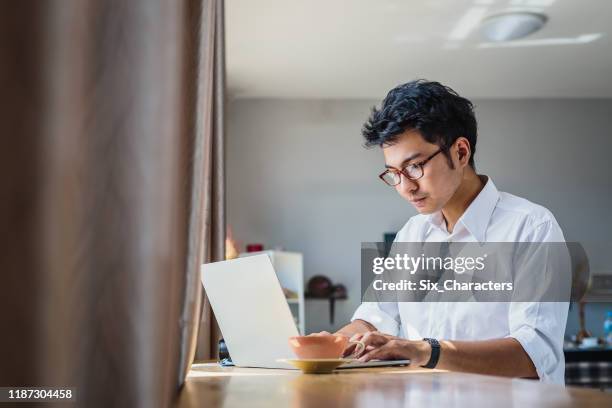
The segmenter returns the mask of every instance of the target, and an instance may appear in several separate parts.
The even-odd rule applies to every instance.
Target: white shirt
[[[480,340],[511,337],[518,341],[532,360],[541,381],[560,384],[564,384],[565,361],[562,349],[569,304],[564,302],[364,302],[358,308],[352,318],[364,320],[372,324],[381,332],[413,340],[419,340],[425,337],[449,340]],[[451,234],[447,231],[445,222],[441,212],[425,215],[413,216],[398,233],[395,241],[402,242],[565,242],[562,231],[552,213],[545,208],[527,200],[498,190],[489,177],[484,187],[457,222]]]

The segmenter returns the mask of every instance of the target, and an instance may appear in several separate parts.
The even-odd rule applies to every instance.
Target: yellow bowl
[[[281,359],[277,361],[281,362],[285,362],[290,364],[299,369],[304,373],[309,374],[327,374],[333,372],[334,369],[345,363],[353,361],[349,359],[333,359],[329,358],[327,359]]]

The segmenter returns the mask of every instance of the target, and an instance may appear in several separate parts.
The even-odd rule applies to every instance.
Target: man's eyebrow
[[[423,156],[423,153],[416,153],[408,157],[403,160],[400,166],[400,168],[404,167],[407,163],[421,156]],[[387,165],[386,163],[385,168],[393,168],[393,166]]]

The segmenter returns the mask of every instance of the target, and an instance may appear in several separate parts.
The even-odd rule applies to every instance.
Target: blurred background
[[[360,130],[370,111],[394,86],[420,77],[442,82],[474,102],[479,126],[476,161],[477,172],[491,176],[498,188],[548,207],[561,225],[568,241],[580,241],[588,253],[591,274],[612,276],[609,230],[612,226],[612,169],[609,118],[612,113],[612,42],[612,3],[598,0],[491,0],[263,1],[229,0],[226,5],[228,94],[227,173],[228,224],[242,252],[248,243],[262,243],[266,249],[282,248],[303,254],[304,282],[316,275],[326,275],[332,283],[346,286],[348,299],[335,301],[335,323],[330,323],[328,301],[305,299],[305,332],[337,329],[347,322],[359,303],[360,242],[382,241],[384,233],[397,231],[417,211],[377,178],[384,164],[380,149],[364,150]],[[611,304],[599,301],[586,304],[586,325],[593,335],[604,337],[604,321]],[[534,14],[543,20],[525,24],[508,21],[486,28],[492,17],[505,13]],[[577,306],[571,309],[567,329],[568,339],[579,331]],[[532,28],[537,30],[523,37],[512,39],[513,35]]]

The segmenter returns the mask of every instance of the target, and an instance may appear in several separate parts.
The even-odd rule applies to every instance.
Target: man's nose
[[[412,192],[417,190],[418,189],[418,185],[415,181],[410,179],[406,177],[402,174],[401,176],[401,180],[400,184],[397,185],[398,190],[400,190],[404,192]]]

